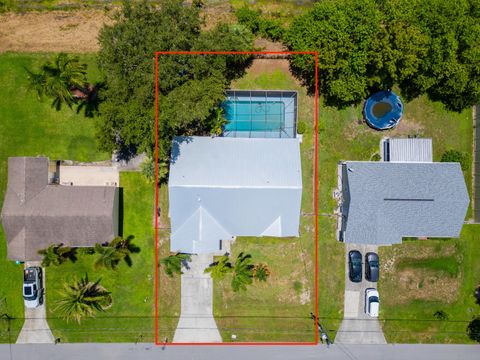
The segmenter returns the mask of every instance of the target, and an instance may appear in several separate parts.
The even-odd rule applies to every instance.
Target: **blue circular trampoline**
[[[365,119],[370,126],[378,130],[386,130],[395,127],[401,119],[403,112],[403,105],[399,96],[390,90],[376,92],[366,100],[363,111]]]

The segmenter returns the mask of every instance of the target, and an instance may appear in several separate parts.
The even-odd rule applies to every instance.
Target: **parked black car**
[[[379,258],[377,254],[372,252],[370,252],[365,255],[365,276],[366,280],[373,282],[377,282],[379,277]]]
[[[357,250],[353,250],[348,253],[349,270],[349,277],[352,282],[361,282],[362,280],[362,257],[361,253]]]

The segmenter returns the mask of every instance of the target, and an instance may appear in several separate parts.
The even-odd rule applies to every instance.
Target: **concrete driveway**
[[[31,309],[25,307],[25,319],[24,324],[16,342],[18,344],[41,343],[54,343],[55,340],[46,319],[46,297],[45,295],[46,291],[45,286],[46,282],[45,277],[45,269],[43,269],[43,282],[44,286],[43,303],[39,306],[37,308]],[[40,266],[40,262],[27,262],[24,267],[35,266]]]
[[[213,282],[209,274],[204,274],[204,269],[210,265],[213,261],[213,255],[205,255],[192,255],[192,261],[188,263],[189,268],[183,270],[184,274],[181,277],[181,313],[178,325],[174,335],[173,342],[196,342],[222,342],[213,314]]]
[[[335,340],[336,343],[349,344],[387,344],[382,329],[378,320],[365,314],[365,290],[368,288],[376,288],[376,283],[366,281],[363,272],[362,282],[358,283],[351,282],[348,276],[348,252],[352,250],[357,250],[361,252],[363,259],[367,252],[377,252],[377,246],[365,245],[345,244],[345,261],[346,271],[344,305],[344,318],[338,331]],[[380,295],[380,310],[381,308],[381,293]],[[362,270],[365,271],[365,263]]]

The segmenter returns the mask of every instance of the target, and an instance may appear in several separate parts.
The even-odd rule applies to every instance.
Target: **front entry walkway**
[[[43,303],[36,308],[30,309],[25,307],[25,319],[24,324],[16,342],[17,344],[40,343],[54,343],[55,341],[46,319],[46,309],[45,286],[46,282],[45,277],[45,269],[43,269],[43,282],[44,286]],[[40,266],[40,262],[27,262],[24,267],[35,266]]]
[[[213,255],[192,255],[192,261],[188,263],[188,268],[183,270],[184,274],[181,277],[181,313],[178,325],[174,335],[173,342],[192,342],[196,343],[205,342],[223,342],[213,316],[213,282],[209,274],[204,274],[204,269],[208,267],[213,261]]]
[[[365,245],[345,244],[346,254],[346,272],[345,285],[344,308],[344,318],[335,338],[335,342],[341,344],[387,344],[380,324],[377,318],[373,318],[365,314],[365,290],[368,288],[376,288],[376,283],[369,282],[365,280],[364,275],[365,265],[363,265],[362,283],[352,283],[348,276],[348,252],[352,250],[357,250],[361,252],[364,264],[365,253],[370,252],[377,252],[377,246]],[[380,307],[381,309],[381,293],[380,295]]]

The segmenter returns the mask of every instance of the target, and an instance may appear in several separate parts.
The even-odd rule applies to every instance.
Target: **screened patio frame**
[[[228,125],[224,127],[223,136],[227,137],[270,138],[295,138],[297,133],[298,103],[298,92],[290,90],[239,90],[231,89],[226,91],[226,98],[225,102],[232,101],[234,105],[233,111],[234,117],[239,116],[249,116],[249,120],[233,120],[234,128],[227,129]],[[281,118],[281,126],[277,129],[269,129],[269,121],[271,126],[271,119],[268,119],[273,115],[268,111],[272,108],[266,105],[273,102],[282,104],[281,108],[282,114],[278,114]],[[253,113],[254,103],[257,103],[263,101],[265,105],[264,108],[263,120],[259,121],[257,119],[263,114]],[[250,114],[246,113],[239,113],[238,106],[239,102],[248,102],[251,104],[250,109]],[[255,130],[255,126],[264,121],[264,129],[259,130]],[[249,130],[244,129],[246,123],[250,122]],[[225,110],[225,103],[221,105]]]

